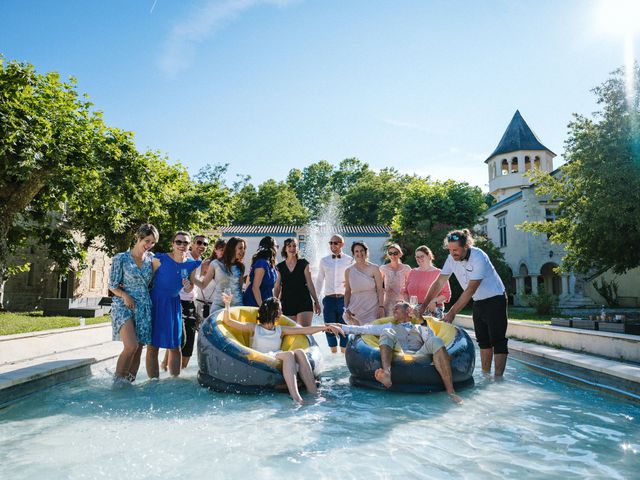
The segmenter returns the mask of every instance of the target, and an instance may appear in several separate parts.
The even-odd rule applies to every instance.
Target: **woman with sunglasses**
[[[164,253],[157,253],[153,259],[155,272],[153,286],[151,290],[152,306],[152,343],[147,346],[146,365],[149,378],[159,378],[158,354],[160,347],[169,350],[168,365],[169,373],[173,376],[178,376],[181,370],[182,360],[181,348],[183,341],[183,330],[182,311],[180,299],[180,290],[190,292],[195,284],[203,288],[209,284],[211,275],[207,276],[202,283],[195,275],[195,269],[201,264],[200,260],[187,259],[187,254],[190,238],[189,233],[181,231],[175,234],[172,241],[172,250],[170,254]]]
[[[411,270],[407,277],[404,295],[406,300],[410,301],[411,297],[416,297],[418,305],[422,303],[431,286],[438,278],[440,274],[440,270],[433,265],[434,256],[431,250],[426,246],[423,245],[416,248],[415,253],[415,257],[418,267]],[[444,304],[450,301],[451,292],[448,280],[442,288],[438,295],[428,304],[427,311],[434,314],[440,309],[444,309]]]
[[[260,241],[258,250],[252,259],[252,263],[249,278],[249,283],[243,297],[243,305],[249,306],[259,307],[266,298],[273,297],[273,291],[278,279],[278,272],[275,267],[276,253],[277,246],[272,236],[266,236]]]
[[[403,300],[403,293],[405,289],[406,280],[412,268],[401,261],[403,252],[399,245],[394,243],[388,246],[387,251],[387,256],[391,262],[380,266],[380,270],[383,280],[385,316],[393,316],[393,311],[395,306],[398,301]]]
[[[284,242],[281,254],[285,260],[276,265],[279,273],[279,280],[274,288],[274,297],[279,298],[282,304],[283,313],[303,327],[311,326],[314,312],[320,315],[320,308],[318,299],[311,275],[309,263],[306,259],[300,258],[297,241],[293,238],[288,238]]]

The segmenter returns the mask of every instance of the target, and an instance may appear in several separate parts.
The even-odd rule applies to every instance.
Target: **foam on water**
[[[325,356],[325,372],[318,401],[297,408],[286,394],[240,395],[214,393],[197,385],[195,361],[180,378],[149,381],[143,378],[132,387],[112,391],[109,371],[41,392],[0,411],[0,478],[84,479],[89,478],[237,478],[244,475],[253,478],[349,478],[563,478],[632,478],[637,474],[640,447],[639,406],[605,394],[549,378],[515,361],[509,361],[505,381],[497,382],[476,372],[476,385],[461,392],[465,405],[454,406],[445,394],[418,395],[398,394],[351,388],[343,356],[330,354],[322,335],[316,335]]]

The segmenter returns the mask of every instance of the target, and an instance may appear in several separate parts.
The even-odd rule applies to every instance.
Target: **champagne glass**
[[[226,304],[226,303],[230,303],[233,297],[232,298],[232,293],[230,287],[229,289],[228,287],[223,290],[222,295],[223,302]]]
[[[418,303],[417,296],[410,296],[409,303],[412,309],[414,310]]]

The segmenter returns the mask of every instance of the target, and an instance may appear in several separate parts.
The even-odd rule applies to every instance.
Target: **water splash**
[[[314,279],[318,272],[320,259],[330,253],[328,247],[328,242],[331,236],[341,230],[342,224],[340,208],[338,195],[334,193],[324,207],[322,212],[319,218],[311,222],[307,227],[307,237],[305,240],[304,257],[309,261]]]

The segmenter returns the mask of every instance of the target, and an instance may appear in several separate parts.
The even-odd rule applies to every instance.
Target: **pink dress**
[[[440,275],[440,269],[434,268],[433,270],[427,271],[422,271],[418,269],[412,269],[408,276],[405,289],[406,289],[406,297],[416,296],[419,304],[423,302],[431,286]],[[448,280],[438,295],[446,296],[445,303],[449,302],[451,298],[451,292]]]
[[[354,315],[357,322],[361,325],[367,324],[377,319],[378,307],[378,298],[375,281],[373,277],[361,272],[355,266],[351,266],[347,271],[351,293],[348,308],[350,312]]]
[[[384,277],[384,303],[385,313],[388,317],[393,315],[393,308],[395,304],[403,299],[403,293],[405,289],[405,276],[407,272],[411,271],[411,267],[408,265],[400,263],[398,269],[391,268],[391,264],[386,264],[379,267]]]

